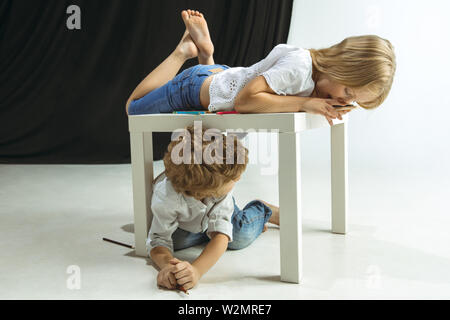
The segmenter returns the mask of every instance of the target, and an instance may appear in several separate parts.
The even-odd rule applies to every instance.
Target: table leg
[[[153,151],[152,134],[151,132],[141,133],[130,132],[130,137],[132,172],[133,195],[135,246],[136,254],[140,256],[146,256],[147,254],[145,244],[152,217],[150,208],[151,204],[151,190],[153,178]]]
[[[280,218],[280,252],[281,280],[286,282],[299,283],[302,276],[302,226],[301,203],[301,184],[300,133],[279,133],[279,196]]]
[[[345,234],[347,231],[348,191],[348,172],[347,157],[347,123],[340,123],[342,124],[335,125],[331,127],[331,182],[332,204],[332,233]]]

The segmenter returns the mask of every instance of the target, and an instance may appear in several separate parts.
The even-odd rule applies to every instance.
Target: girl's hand
[[[157,277],[157,285],[170,289],[175,289],[177,284],[176,278],[175,277],[173,273],[174,269],[174,265],[169,263],[160,270]]]
[[[339,110],[333,107],[333,105],[340,105],[341,103],[336,100],[332,99],[312,98],[302,104],[302,111],[313,114],[320,114],[326,117],[327,120],[331,127],[333,124],[332,119],[337,119],[342,120],[342,115],[348,112],[348,110]]]
[[[185,289],[188,290],[194,287],[197,283],[201,276],[197,269],[193,265],[186,261],[181,261],[175,258],[174,258],[169,261],[174,267],[174,275],[176,279],[177,284],[181,286]]]

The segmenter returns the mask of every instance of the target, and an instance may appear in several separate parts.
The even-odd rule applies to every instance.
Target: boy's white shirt
[[[218,73],[214,73],[209,89],[210,99],[208,110],[212,112],[223,111],[232,111],[234,108],[234,102],[235,98],[241,89],[249,82],[256,77],[262,75],[266,80],[271,89],[279,95],[293,95],[305,97],[310,96],[314,89],[315,84],[312,78],[312,59],[309,50],[286,44],[279,44],[273,48],[271,52],[262,60],[249,67],[236,67],[230,68]]]
[[[231,221],[234,210],[233,192],[234,188],[227,194],[219,198],[211,197],[204,199],[205,203],[194,198],[175,191],[171,183],[164,173],[157,178],[153,187],[153,191],[151,203],[151,209],[153,217],[146,244],[148,254],[154,247],[161,246],[166,247],[173,253],[173,246],[172,235],[178,227],[179,228],[194,233],[206,232],[209,239],[212,232],[219,232],[228,236],[232,242],[233,227]]]

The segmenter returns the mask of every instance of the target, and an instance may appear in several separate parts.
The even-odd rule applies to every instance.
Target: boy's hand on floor
[[[175,289],[176,287],[177,282],[175,276],[173,272],[175,267],[174,265],[169,263],[159,271],[157,278],[157,284],[160,286],[170,289]]]
[[[178,284],[184,287],[184,289],[188,290],[194,287],[197,283],[201,276],[199,271],[191,264],[187,261],[181,261],[176,258],[174,258],[169,261],[174,267],[173,272],[175,277]]]

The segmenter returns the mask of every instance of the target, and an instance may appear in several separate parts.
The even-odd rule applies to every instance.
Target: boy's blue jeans
[[[237,205],[233,196],[234,208],[234,212],[232,216],[233,232],[233,241],[228,243],[228,249],[235,250],[242,249],[248,246],[262,233],[264,226],[268,221],[272,214],[272,210],[262,202],[257,200],[250,201],[241,211]],[[201,233],[192,233],[179,228],[172,234],[174,250],[180,250],[210,241],[205,232]]]

